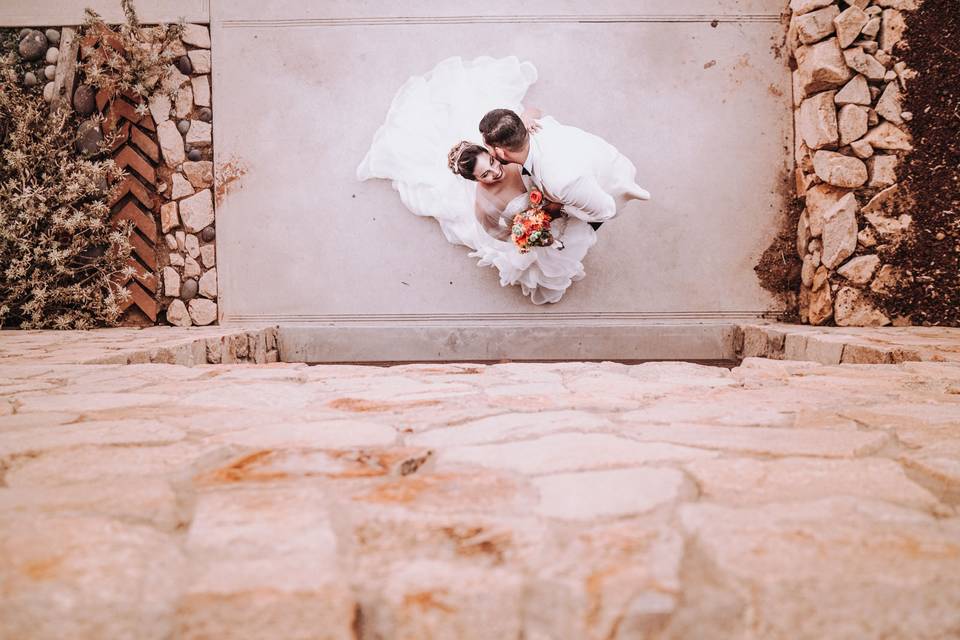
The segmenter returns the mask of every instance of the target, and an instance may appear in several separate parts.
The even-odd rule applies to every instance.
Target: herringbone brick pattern
[[[157,166],[160,160],[160,149],[157,141],[155,124],[150,115],[137,107],[143,99],[133,94],[115,95],[103,89],[96,96],[96,107],[103,117],[102,129],[105,137],[112,142],[110,153],[113,159],[126,174],[123,179],[112,187],[108,203],[111,208],[111,220],[115,223],[132,222],[130,241],[133,249],[129,261],[134,275],[118,277],[117,284],[126,288],[131,294],[123,306],[123,323],[129,325],[155,324],[159,314],[157,243],[160,238],[158,218],[161,199],[157,190],[158,179]],[[102,34],[103,38],[89,37],[83,44],[89,47],[97,43],[97,48],[87,50],[86,55],[105,56],[104,47],[120,50],[123,46],[120,38],[110,34]]]

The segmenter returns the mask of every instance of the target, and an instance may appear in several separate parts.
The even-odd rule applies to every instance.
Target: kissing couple
[[[409,78],[395,96],[383,125],[376,131],[373,144],[356,172],[359,180],[378,178],[391,180],[404,205],[414,214],[436,218],[447,241],[468,246],[481,265],[498,269],[501,287],[518,285],[534,304],[558,303],[572,283],[586,276],[582,261],[596,241],[596,227],[616,216],[630,200],[649,200],[650,194],[635,183],[636,167],[606,140],[575,127],[564,125],[535,109],[525,110],[520,102],[537,77],[536,67],[513,56],[499,59],[483,57],[467,62],[457,56],[440,62],[430,73]],[[555,242],[520,252],[511,239],[513,219],[529,208],[536,191],[543,195],[543,208],[553,220],[549,228]],[[477,121],[484,145],[468,140],[476,135]],[[443,139],[457,142],[440,148]],[[438,171],[445,157],[444,177]]]
[[[543,117],[539,109],[528,109],[521,116],[509,109],[493,109],[480,120],[479,129],[486,147],[463,140],[448,153],[448,167],[457,175],[477,182],[475,213],[477,220],[489,234],[504,241],[510,236],[511,220],[528,206],[528,193],[532,187],[540,191],[546,200],[543,208],[554,218],[571,216],[589,224],[595,231],[604,222],[614,217],[628,200],[650,200],[650,194],[635,183],[636,169],[630,161],[604,140],[575,127],[563,125],[551,117]],[[558,250],[565,247],[560,237]]]

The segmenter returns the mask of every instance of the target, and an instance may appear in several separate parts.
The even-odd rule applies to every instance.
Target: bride
[[[468,246],[481,266],[491,266],[499,270],[501,286],[518,285],[534,304],[558,303],[571,284],[585,277],[582,261],[596,241],[596,233],[587,222],[571,216],[555,218],[551,230],[556,242],[521,254],[510,238],[510,222],[515,214],[527,208],[528,193],[519,165],[501,163],[482,146],[468,141],[478,138],[478,124],[485,113],[495,108],[509,108],[521,114],[521,100],[538,76],[535,67],[514,57],[499,59],[483,57],[467,62],[458,57],[445,60],[426,75],[411,77],[396,94],[385,121],[375,135],[373,143],[357,171],[358,179],[389,178],[405,206],[414,214],[436,218],[448,242]],[[535,113],[527,113],[527,124],[536,130]]]

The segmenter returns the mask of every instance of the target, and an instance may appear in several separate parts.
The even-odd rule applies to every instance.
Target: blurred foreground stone
[[[427,364],[385,367],[276,364],[276,329],[66,333],[8,332],[0,333],[0,638],[840,638],[949,638],[960,626],[960,376],[956,331],[855,330],[850,333],[775,325],[742,327],[743,351],[756,353],[732,369],[684,363]],[[837,363],[866,357],[874,348],[886,364],[825,364],[782,359],[793,355]]]

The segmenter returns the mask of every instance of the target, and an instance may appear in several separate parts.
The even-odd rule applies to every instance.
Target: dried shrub
[[[52,115],[39,90],[24,87],[20,80],[25,69],[16,52],[16,31],[8,31],[0,40],[0,257],[0,327],[79,329],[116,324],[129,293],[116,283],[132,276],[135,270],[129,265],[131,224],[111,224],[107,200],[110,186],[122,178],[124,173],[104,154],[112,141],[110,135],[101,143],[99,155],[85,159],[75,149],[79,120],[71,109]],[[144,114],[151,93],[162,89],[175,57],[180,25],[141,28],[130,0],[120,0],[128,20],[116,30],[111,29],[91,10],[80,36],[86,38],[85,59],[79,66],[80,80],[114,95],[140,96],[137,108]]]
[[[39,93],[26,91],[19,82],[17,54],[7,49],[0,54],[0,135],[3,147],[0,157],[0,326],[19,326],[23,328],[83,328],[116,323],[127,292],[114,285],[114,279],[125,271],[129,254],[128,226],[111,226],[106,198],[107,185],[122,175],[112,160],[84,159],[74,151],[77,121],[70,113],[51,116]]]
[[[79,70],[86,83],[113,96],[120,94],[141,99],[137,107],[142,115],[147,111],[146,101],[159,90],[170,94],[170,87],[165,85],[165,81],[173,71],[172,63],[183,53],[179,38],[182,33],[182,26],[178,24],[146,27],[140,25],[131,0],[120,0],[127,21],[112,30],[94,10],[86,8],[86,20],[82,28],[84,46]]]

